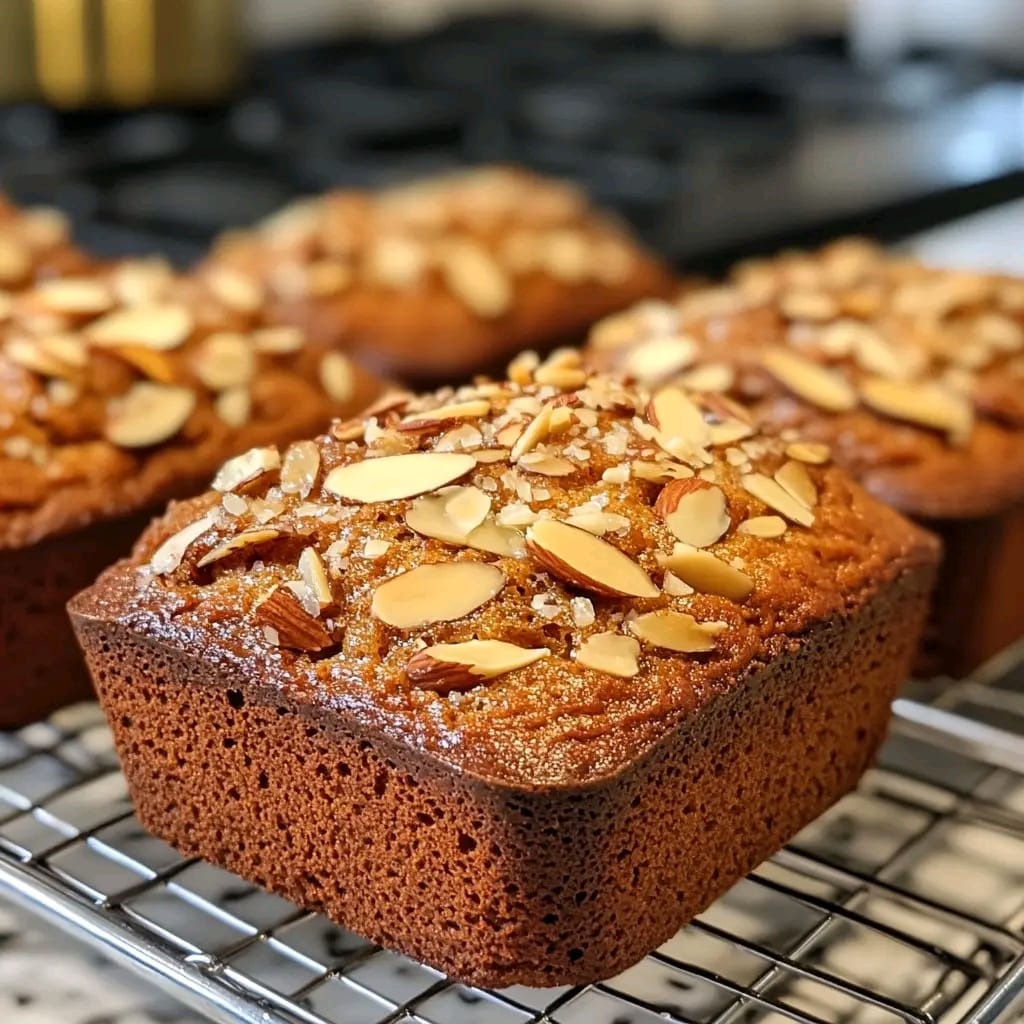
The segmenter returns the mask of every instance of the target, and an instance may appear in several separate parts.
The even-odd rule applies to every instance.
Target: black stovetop
[[[756,54],[676,47],[648,32],[606,32],[518,17],[465,21],[421,37],[272,52],[255,58],[245,87],[225,106],[204,109],[60,114],[32,104],[0,108],[0,185],[21,201],[56,203],[71,211],[86,243],[109,253],[160,250],[182,261],[195,257],[214,232],[261,217],[294,195],[340,185],[380,185],[464,162],[512,161],[580,181],[598,201],[622,213],[654,246],[684,264],[707,269],[729,256],[853,228],[894,236],[1024,192],[1024,85],[981,61],[931,54],[874,72],[857,68],[837,43],[815,43]]]

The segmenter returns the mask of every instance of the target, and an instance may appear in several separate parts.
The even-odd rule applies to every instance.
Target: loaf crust
[[[624,390],[600,377],[568,382],[579,358],[565,354],[533,371],[533,382],[483,386],[413,400],[318,441],[319,465],[303,494],[289,494],[270,477],[230,490],[231,517],[218,493],[178,505],[146,532],[133,554],[70,604],[71,613],[144,823],[188,853],[199,853],[375,939],[475,984],[560,984],[595,980],[636,961],[854,784],[885,733],[889,703],[915,649],[938,552],[933,538],[874,501],[831,465],[794,470],[783,440],[756,435],[698,450],[665,435],[673,411],[698,409],[684,394]],[[446,452],[455,430],[471,451],[496,451],[489,437],[533,440],[486,460],[455,491],[394,498],[400,482],[440,462],[401,463],[402,474],[379,476],[391,497],[377,499],[351,476],[409,444],[404,456]],[[538,516],[501,554],[426,535],[423,501],[458,499],[463,513],[478,499],[473,490],[492,497],[479,514],[494,531],[529,506]],[[720,496],[727,512],[721,538],[698,542],[729,586],[695,575],[693,591],[663,571],[660,556],[686,556],[672,538],[702,519],[701,501]],[[746,489],[751,472],[781,472],[814,488],[805,507],[779,502],[805,524],[764,536],[766,506]],[[534,657],[460,674],[456,654],[482,641]],[[593,563],[562,546],[562,525],[582,518],[608,547]],[[426,564],[449,575],[403,601],[384,595]],[[451,567],[501,576],[496,587],[462,609],[468,585]],[[634,659],[593,659],[596,636],[635,643]],[[315,600],[302,569],[314,557],[326,568],[329,593]],[[730,405],[704,420],[736,434],[743,410]],[[535,468],[558,451],[572,472],[538,478]],[[249,515],[270,507],[276,536],[255,535]],[[648,630],[654,616],[672,616],[680,631],[669,636]],[[409,428],[436,412],[443,427],[423,433]],[[536,426],[557,409],[569,411],[547,432]],[[559,368],[566,386],[541,385]],[[650,464],[677,475],[652,481]],[[453,408],[476,411],[460,423]]]
[[[644,296],[668,295],[674,287],[672,274],[609,217],[591,208],[575,187],[513,168],[486,167],[371,193],[340,191],[293,205],[250,232],[232,232],[220,241],[207,265],[238,268],[266,285],[273,315],[283,322],[300,324],[317,338],[351,352],[362,362],[386,374],[440,382],[497,367],[521,348],[549,349],[560,343],[579,342],[593,321]]]
[[[3,624],[1,653],[11,667],[0,687],[0,724],[10,726],[26,722],[90,691],[63,609],[68,599],[128,549],[149,516],[173,499],[201,491],[226,457],[255,445],[285,442],[323,428],[333,416],[352,414],[381,392],[382,384],[341,355],[316,346],[295,329],[263,331],[261,298],[226,276],[202,283],[178,276],[157,261],[128,261],[56,276],[14,293],[0,331],[0,603]],[[125,313],[142,319],[115,344],[101,329]],[[153,327],[162,323],[182,322],[176,336]],[[169,413],[177,417],[161,434],[160,421]],[[184,401],[183,415],[172,407]]]

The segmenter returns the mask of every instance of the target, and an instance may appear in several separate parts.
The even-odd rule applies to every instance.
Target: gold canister
[[[222,96],[237,80],[242,66],[243,38],[241,0],[0,0],[0,101],[41,99],[59,107],[104,106],[136,106],[157,102],[202,102]]]

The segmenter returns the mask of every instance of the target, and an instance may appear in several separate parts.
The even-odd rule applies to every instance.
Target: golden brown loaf
[[[232,232],[221,241],[209,262],[239,268],[265,287],[271,313],[283,321],[302,323],[317,336],[352,352],[372,366],[401,375],[439,379],[494,367],[520,349],[580,340],[593,321],[644,296],[669,294],[671,275],[614,221],[591,208],[575,187],[511,168],[486,167],[371,193],[340,191],[292,205],[252,231]]]
[[[254,450],[222,467],[212,493],[174,507],[148,530],[133,554],[72,603],[73,619],[115,734],[142,820],[160,835],[334,916],[351,928],[474,982],[551,984],[605,977],[657,944],[855,782],[884,733],[889,702],[914,648],[938,551],[932,538],[871,498],[832,465],[826,447],[758,434],[745,408],[713,395],[627,389],[581,370],[578,352],[562,351],[542,363],[520,357],[509,381],[396,399],[314,441]]]
[[[758,417],[779,427],[793,427],[834,447],[836,459],[876,495],[911,515],[941,519],[990,516],[1024,501],[1024,280],[931,268],[851,238],[813,254],[793,253],[740,265],[723,287],[689,292],[673,304],[641,306],[594,327],[588,357],[592,364],[652,381],[682,377],[750,402]]]
[[[54,705],[56,693],[78,694],[83,678],[61,609],[69,596],[127,550],[146,513],[204,488],[223,458],[256,444],[283,442],[321,428],[335,415],[353,413],[379,392],[379,385],[341,354],[308,344],[298,328],[262,327],[258,299],[227,269],[199,282],[176,276],[159,261],[129,261],[47,280],[10,295],[0,334],[0,648],[7,663],[19,667],[7,675],[1,724],[27,720],[32,713]]]

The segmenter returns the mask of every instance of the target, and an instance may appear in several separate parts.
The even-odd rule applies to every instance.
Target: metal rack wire
[[[998,662],[975,681],[945,688],[937,701],[898,700],[896,726],[879,764],[851,794],[662,947],[614,979],[577,989],[474,991],[380,948],[202,861],[183,859],[136,823],[99,708],[84,704],[16,734],[0,735],[0,892],[129,965],[216,1021],[256,1024],[711,1024],[900,1024],[995,1024],[1024,1011],[1024,648]]]

